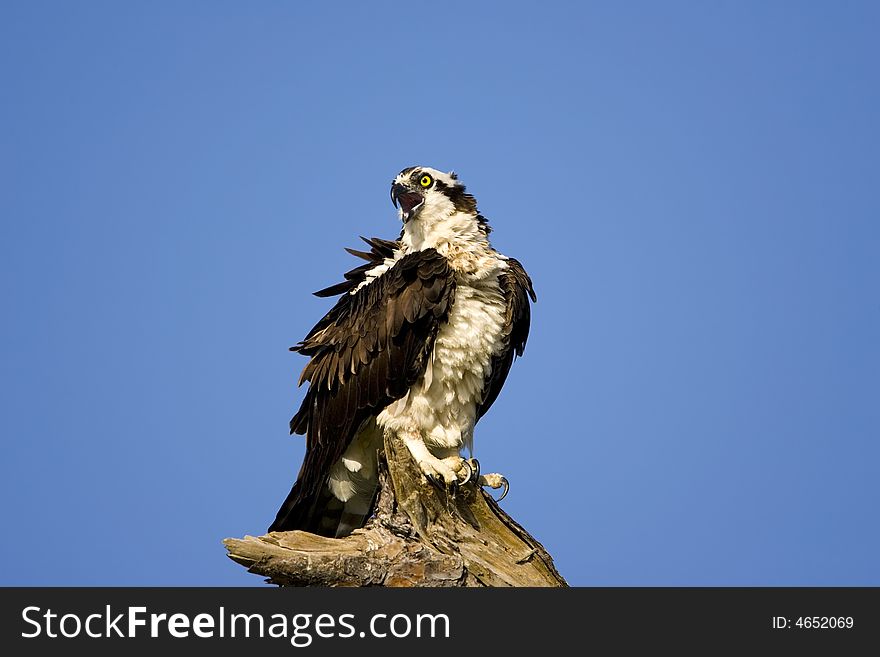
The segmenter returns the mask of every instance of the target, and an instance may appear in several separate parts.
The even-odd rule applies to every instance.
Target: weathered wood
[[[493,498],[475,485],[467,485],[452,491],[441,490],[423,477],[406,448],[396,441],[386,439],[384,453],[380,454],[380,491],[375,513],[365,527],[342,539],[327,538],[300,531],[275,532],[259,537],[229,538],[224,541],[229,557],[273,584],[303,586],[482,587],[491,586],[567,586],[544,547],[500,508]]]

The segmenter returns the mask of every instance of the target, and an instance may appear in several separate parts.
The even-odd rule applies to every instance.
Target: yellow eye
[[[431,186],[433,180],[430,175],[424,174],[420,179],[419,183],[423,188],[427,188]]]

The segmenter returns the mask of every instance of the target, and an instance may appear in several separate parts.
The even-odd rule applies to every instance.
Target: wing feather
[[[505,382],[515,356],[522,356],[526,345],[530,326],[530,310],[529,298],[533,302],[537,301],[531,280],[519,261],[511,258],[507,260],[508,266],[499,276],[499,283],[506,302],[505,323],[503,333],[506,347],[492,359],[490,374],[484,386],[483,400],[477,409],[477,421],[485,414],[497,398]]]
[[[275,531],[308,527],[331,467],[337,462],[364,421],[407,393],[423,372],[439,328],[446,319],[454,298],[455,285],[453,272],[445,258],[432,249],[406,254],[381,275],[351,294],[366,277],[366,269],[353,275],[352,279],[320,292],[338,288],[342,295],[335,305],[292,350],[310,357],[299,380],[310,384],[302,404],[290,423],[291,433],[306,433],[306,455],[296,483],[269,530]],[[395,256],[396,242],[362,238],[371,248],[371,253],[357,252],[358,257],[372,256],[375,265]]]

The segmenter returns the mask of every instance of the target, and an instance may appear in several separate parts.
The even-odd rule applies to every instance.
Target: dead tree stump
[[[567,586],[544,547],[500,508],[491,496],[472,484],[460,487],[453,493],[434,487],[423,477],[405,446],[387,439],[380,457],[380,489],[375,512],[364,527],[341,539],[329,538],[300,531],[275,532],[259,537],[230,538],[223,540],[230,558],[274,584],[289,586],[488,587],[516,586],[557,587]]]

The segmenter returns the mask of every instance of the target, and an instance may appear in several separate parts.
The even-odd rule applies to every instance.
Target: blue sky
[[[529,346],[475,437],[483,468],[506,473],[513,487],[503,506],[547,546],[570,583],[578,585],[879,585],[880,269],[878,10],[876,3],[790,2],[444,3],[6,2],[0,9],[0,232],[3,456],[0,466],[4,537],[0,544],[0,585],[258,585],[261,581],[224,557],[222,537],[263,533],[298,471],[304,443],[287,435],[287,423],[303,392],[294,386],[305,359],[288,352],[330,305],[309,293],[336,281],[355,261],[341,250],[361,234],[394,237],[400,227],[387,193],[392,175],[413,163],[458,171],[494,227],[494,246],[525,263],[538,294]]]

